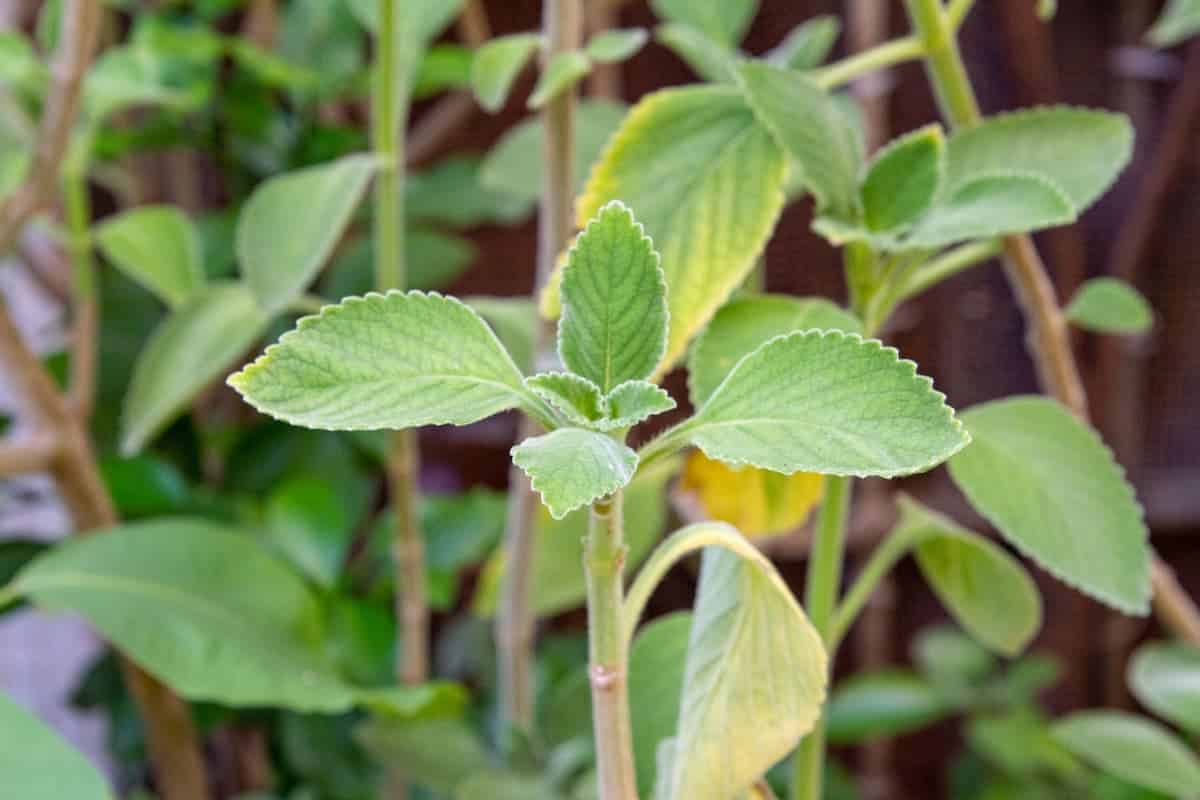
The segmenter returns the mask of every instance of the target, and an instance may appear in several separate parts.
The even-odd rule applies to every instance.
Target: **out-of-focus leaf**
[[[361,725],[356,733],[357,737],[376,758],[403,771],[406,777],[437,792],[449,794],[469,776],[493,769],[495,766],[482,741],[461,719],[445,719],[402,721],[374,718]]]
[[[266,540],[300,571],[317,584],[327,588],[332,587],[337,579],[350,544],[352,531],[345,507],[331,485],[315,478],[296,478],[278,486],[267,499],[264,509],[263,530]]]
[[[147,206],[134,209],[104,221],[95,231],[96,243],[106,257],[127,275],[158,295],[170,306],[176,307],[182,304],[205,284],[205,278],[200,237],[194,225],[180,209],[169,206]]]
[[[1129,686],[1141,703],[1158,715],[1173,722],[1194,735],[1200,735],[1200,650],[1185,643],[1158,643],[1144,646],[1136,654],[1129,667]]]
[[[545,67],[527,103],[528,108],[535,110],[543,107],[549,102],[564,92],[569,91],[591,71],[592,63],[590,59],[585,53],[578,51],[567,51],[556,54]]]
[[[493,38],[481,47],[476,54],[471,70],[471,82],[478,101],[485,110],[494,113],[502,108],[516,79],[539,47],[542,37],[535,33],[519,33]]]
[[[1100,769],[1130,782],[1172,795],[1180,800],[1194,800],[1200,797],[1200,759],[1191,748],[1162,725],[1134,715],[1115,711],[1087,711],[1074,713],[1053,726],[1053,736],[1077,756]]]
[[[1200,33],[1200,2],[1196,0],[1170,0],[1148,34],[1149,41],[1160,47],[1170,47]]]
[[[453,44],[442,44],[431,47],[420,63],[413,88],[413,100],[418,101],[427,99],[447,90],[465,89],[470,86],[472,66],[475,54],[469,48]]]
[[[701,451],[690,453],[681,477],[680,488],[695,493],[709,518],[729,523],[750,538],[771,536],[791,531],[802,525],[823,496],[824,476],[803,471],[787,475],[751,467],[735,467],[707,458]]]
[[[648,38],[648,33],[643,29],[635,28],[633,29],[618,29],[603,31],[593,36],[587,43],[585,51],[589,58],[600,63],[614,63],[627,60],[639,51],[645,44]]]
[[[765,59],[777,66],[800,71],[813,69],[821,65],[827,58],[832,50],[841,31],[840,19],[832,15],[818,15],[806,21],[792,30],[782,42],[766,54]]]
[[[6,793],[22,800],[110,800],[112,796],[104,779],[92,764],[46,725],[13,702],[6,694],[0,692],[0,773]]]
[[[953,711],[932,686],[915,674],[897,670],[855,676],[836,689],[831,696],[826,712],[828,737],[832,743],[847,744],[896,736],[918,730],[942,719]]]
[[[758,10],[759,0],[652,0],[652,9],[663,19],[692,26],[725,47],[734,48],[740,43]]]
[[[1153,309],[1143,296],[1129,284],[1114,278],[1097,278],[1086,282],[1078,290],[1065,310],[1066,318],[1078,327],[1103,333],[1132,334],[1145,333],[1153,325],[1154,319]]]
[[[464,228],[488,224],[509,224],[522,218],[527,212],[527,201],[502,190],[490,187],[484,183],[483,166],[479,159],[468,156],[451,156],[424,170],[410,174],[406,181],[406,209],[410,222],[441,224]]]
[[[740,59],[737,53],[715,41],[698,29],[688,24],[672,22],[660,24],[655,30],[655,38],[658,43],[671,50],[699,76],[707,81],[715,83],[730,83],[735,81],[737,65]]]
[[[132,458],[109,457],[100,462],[100,471],[120,517],[128,521],[180,512],[188,501],[189,489],[185,478],[173,464],[152,455],[140,455]]]

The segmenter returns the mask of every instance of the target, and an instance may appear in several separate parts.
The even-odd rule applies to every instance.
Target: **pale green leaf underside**
[[[587,43],[585,51],[589,58],[600,63],[615,63],[627,60],[635,54],[644,46],[648,39],[648,34],[645,29],[635,28],[633,29],[618,29],[603,31],[593,36]]]
[[[241,284],[213,284],[199,291],[161,322],[138,357],[131,382],[124,400],[121,425],[121,450],[128,455],[142,449],[186,408],[198,393],[232,366],[265,330],[269,318],[258,307],[250,290]]]
[[[236,238],[237,255],[244,276],[264,309],[271,313],[281,310],[306,289],[335,247],[365,193],[377,165],[374,156],[352,155],[327,164],[303,169],[273,178],[257,187],[239,216]]]
[[[568,254],[561,282],[562,314],[558,329],[558,349],[563,362],[571,371],[592,381],[605,394],[625,381],[646,379],[654,373],[665,351],[668,321],[665,279],[652,244],[627,207],[615,201],[601,208],[578,238]]]
[[[1170,0],[1148,35],[1149,41],[1160,47],[1170,47],[1200,33],[1200,0]]]
[[[155,294],[172,307],[180,305],[205,283],[200,239],[194,225],[180,209],[169,206],[147,206],[134,209],[107,220],[95,229],[96,243],[105,257],[126,275]]]
[[[658,43],[671,50],[699,76],[707,81],[715,83],[730,83],[736,80],[736,67],[740,60],[737,52],[715,41],[698,29],[686,23],[667,22],[660,25],[655,29],[655,38]]]
[[[799,298],[781,295],[764,295],[735,299],[723,306],[697,339],[688,357],[689,389],[693,405],[700,407],[740,360],[767,341],[780,335],[808,329],[829,329],[861,334],[861,323],[849,312],[824,298]]]
[[[691,420],[679,427],[679,434],[698,446],[711,458],[734,464],[749,464],[787,474],[802,471],[841,475],[894,477],[928,470],[956,453],[970,440],[930,380],[917,374],[914,362],[899,359],[898,352],[875,341],[836,331],[808,331],[774,338],[740,361]]]
[[[726,800],[748,790],[773,764],[790,752],[815,723],[826,695],[826,656],[819,637],[784,583],[768,563],[751,561],[723,548],[711,547],[704,552],[675,741],[675,756],[662,800]]]
[[[574,425],[587,427],[607,417],[608,405],[604,395],[592,381],[571,373],[557,372],[539,374],[526,379],[526,385],[563,414]]]
[[[652,8],[659,17],[674,22],[689,25],[725,47],[734,48],[740,43],[758,8],[759,0],[652,0]]]
[[[980,405],[961,416],[974,441],[949,462],[951,476],[972,503],[1014,546],[1071,586],[1126,613],[1146,614],[1150,592],[1148,535],[1141,508],[1116,462],[1097,434],[1052,400],[1038,397],[1019,397]]]
[[[332,430],[402,429],[437,424],[465,425],[521,404],[533,396],[524,386],[522,375],[492,331],[472,309],[456,299],[432,293],[394,291],[384,295],[373,293],[361,298],[351,298],[304,319],[254,362],[228,380],[254,408],[295,425]]]
[[[1154,318],[1153,309],[1143,296],[1126,282],[1113,278],[1098,278],[1085,282],[1076,293],[1065,310],[1065,314],[1072,324],[1085,329],[1103,333],[1134,334],[1145,333],[1153,324]]]
[[[863,180],[860,192],[865,224],[871,231],[893,231],[905,229],[922,216],[934,204],[945,170],[945,138],[940,126],[930,125],[893,141],[873,159]]]
[[[615,387],[608,395],[607,400],[609,417],[605,424],[607,429],[627,428],[637,424],[652,416],[672,410],[677,406],[674,399],[661,387],[646,381],[635,380],[623,383]]]
[[[0,692],[0,776],[6,795],[23,800],[111,800],[112,796],[105,781],[93,765],[48,726]]]
[[[978,126],[955,133],[949,140],[947,155],[948,170],[946,186],[952,193],[973,177],[1007,171],[1038,174],[1064,191],[1078,215],[1088,208],[1115,180],[1132,155],[1133,128],[1123,114],[1062,106],[1030,109],[993,116]]]
[[[757,122],[737,91],[727,87],[694,87],[659,91],[643,99],[631,112],[590,177],[586,192],[578,203],[578,223],[583,227],[607,201],[618,199],[630,206],[659,251],[667,285],[670,322],[667,351],[659,370],[665,372],[682,356],[690,339],[702,328],[753,267],[784,205],[783,186],[787,171],[787,157]]]
[[[765,59],[776,66],[796,70],[809,70],[815,68],[824,62],[831,52],[841,31],[841,23],[836,16],[826,14],[813,17],[792,30],[782,42],[766,54]]]
[[[1087,711],[1074,714],[1056,723],[1053,728],[1054,737],[1077,756],[1103,771],[1140,786],[1165,793],[1181,800],[1195,800],[1200,797],[1200,760],[1186,744],[1160,724],[1128,713],[1113,711]]]
[[[907,497],[902,496],[900,529],[915,528],[920,531],[915,558],[925,578],[941,601],[965,630],[986,647],[1008,656],[1015,656],[1024,650],[1039,630],[1042,620],[1042,602],[1036,585],[1021,565],[998,546]]]
[[[582,51],[567,51],[555,55],[545,67],[528,101],[528,107],[535,110],[541,108],[556,97],[573,87],[591,71],[592,65],[590,58]]]
[[[1067,195],[1047,179],[1031,173],[1000,172],[973,177],[947,192],[942,201],[933,207],[904,241],[907,246],[933,249],[965,240],[1036,231],[1073,222],[1076,218],[1076,211]]]
[[[1158,643],[1145,646],[1138,651],[1129,667],[1129,686],[1140,702],[1156,714],[1175,723],[1193,735],[1200,735],[1200,650],[1191,645],[1181,643]]]
[[[540,45],[541,37],[535,33],[519,33],[492,39],[478,50],[472,63],[471,80],[474,92],[480,104],[485,110],[494,113],[502,108],[517,77]]]
[[[547,434],[529,439],[512,448],[513,462],[530,477],[533,489],[541,495],[543,503],[555,519],[562,519],[567,513],[608,495],[628,484],[637,468],[637,453],[605,434],[578,428],[563,428]]]

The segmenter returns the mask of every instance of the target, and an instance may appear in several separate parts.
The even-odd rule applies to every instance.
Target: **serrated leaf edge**
[[[624,481],[618,476],[611,486],[606,484],[589,500],[585,500],[566,507],[556,505],[552,506],[547,500],[543,490],[544,482],[527,471],[527,463],[522,463],[522,455],[524,446],[533,439],[543,439],[572,430],[572,428],[562,428],[537,437],[533,437],[513,446],[510,450],[510,456],[514,464],[522,470],[530,480],[530,485],[538,494],[547,510],[555,520],[561,520],[571,512],[589,505],[596,500],[607,496],[628,485],[636,474],[639,460],[636,452],[624,444],[613,440],[615,444],[633,456],[633,465]],[[604,434],[581,427],[573,429],[580,430],[604,438]]]
[[[652,384],[655,391],[669,402],[669,406],[658,410],[644,411],[637,414],[614,418],[609,417],[596,423],[599,430],[606,431],[616,430],[622,428],[631,427],[653,416],[673,410],[677,407],[677,403],[673,397],[660,386]],[[604,399],[607,405],[610,398],[620,389],[626,385],[645,382],[649,381],[629,380],[615,386]],[[611,405],[609,405],[609,413],[611,416]]]
[[[601,413],[607,417],[609,412],[607,398],[596,384],[589,379],[571,372],[543,372],[525,378],[524,383],[532,391],[557,410],[561,412],[575,425],[579,427],[590,428],[598,422],[589,419],[563,395],[541,382],[547,378],[565,376],[568,381],[574,380],[586,385],[595,391]]]

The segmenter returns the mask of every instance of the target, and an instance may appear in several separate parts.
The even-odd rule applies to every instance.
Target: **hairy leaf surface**
[[[95,229],[96,242],[103,255],[126,275],[155,294],[171,307],[178,307],[205,284],[205,279],[200,238],[195,226],[180,209],[170,206],[143,206],[106,220]]]
[[[605,428],[611,430],[630,427],[652,416],[672,410],[676,407],[675,401],[665,390],[647,381],[631,380],[618,385],[608,395],[609,416],[604,425]]]
[[[555,519],[562,519],[567,513],[608,495],[629,483],[637,466],[637,454],[630,448],[605,434],[578,428],[563,428],[547,434],[529,439],[512,448],[513,462],[529,475],[533,487]]]
[[[561,372],[539,374],[526,379],[526,384],[541,397],[565,415],[574,425],[586,427],[605,418],[608,410],[607,402],[600,390],[592,381],[571,373]]]
[[[973,177],[957,185],[920,222],[905,241],[906,246],[934,249],[966,240],[1035,231],[1074,222],[1077,214],[1070,200],[1061,189],[1047,179],[1032,173],[1003,172]]]

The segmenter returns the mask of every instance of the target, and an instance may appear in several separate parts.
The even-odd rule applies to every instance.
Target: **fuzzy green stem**
[[[989,239],[964,244],[922,264],[907,278],[900,291],[896,302],[902,302],[969,268],[1001,254],[1003,249],[999,240]]]
[[[948,23],[952,30],[958,30],[965,20],[975,3],[975,0],[950,0],[946,10],[946,16]]]
[[[588,606],[589,674],[592,696],[594,733],[596,748],[599,795],[604,800],[638,800],[628,699],[628,656],[624,626],[623,599],[623,577],[627,550],[623,538],[623,501],[621,491],[592,505],[585,549]]]
[[[824,496],[815,529],[806,584],[806,610],[815,629],[825,642],[831,663],[835,653],[828,646],[834,610],[837,600],[844,558],[846,529],[853,478],[842,476],[826,476]],[[802,742],[796,757],[791,800],[820,800],[825,756],[825,721],[821,718]]]
[[[944,11],[940,0],[904,0],[915,32],[924,46],[926,67],[940,107],[944,115],[954,127],[971,127],[981,122],[981,112],[962,59],[955,33]]]
[[[822,88],[829,90],[851,82],[873,72],[905,62],[917,60],[923,57],[924,49],[919,39],[914,36],[908,36],[858,53],[810,73],[811,79]]]

